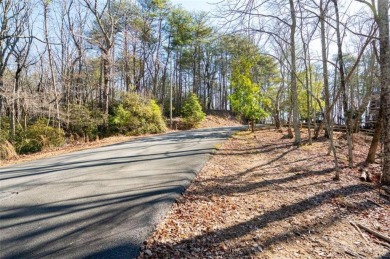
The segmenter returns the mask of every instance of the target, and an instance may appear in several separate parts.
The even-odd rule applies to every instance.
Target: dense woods
[[[61,145],[70,139],[79,138],[89,140],[114,134],[129,134],[156,133],[166,131],[164,117],[184,115],[193,127],[204,115],[201,110],[231,110],[249,121],[274,123],[278,129],[286,125],[297,146],[302,144],[300,129],[302,121],[307,123],[310,143],[324,131],[329,141],[329,154],[333,153],[336,170],[338,163],[333,138],[333,124],[345,125],[349,151],[349,167],[354,166],[352,135],[362,128],[376,128],[367,162],[374,162],[376,153],[382,144],[383,170],[383,182],[390,184],[390,68],[388,0],[351,0],[346,1],[322,0],[223,1],[215,5],[215,13],[190,12],[165,0],[136,1],[132,0],[52,0],[1,0],[0,5],[0,136],[3,150],[11,145],[20,153],[36,152],[46,147]],[[196,107],[193,117],[187,113]],[[337,169],[335,179],[339,178]]]

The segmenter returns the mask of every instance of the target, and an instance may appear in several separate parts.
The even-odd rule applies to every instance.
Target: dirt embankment
[[[221,127],[228,126],[238,126],[242,124],[234,117],[229,115],[224,116],[208,115],[207,115],[205,120],[201,122],[200,126],[198,127],[203,128]]]

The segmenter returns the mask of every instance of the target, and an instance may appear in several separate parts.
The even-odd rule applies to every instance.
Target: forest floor
[[[85,142],[81,140],[68,143],[64,146],[52,149],[42,151],[37,153],[25,155],[20,155],[16,158],[8,160],[0,160],[0,167],[3,166],[17,164],[24,162],[31,161],[73,152],[83,150],[95,148],[128,141],[138,138],[150,136],[154,136],[151,134],[145,134],[147,135],[131,136],[114,136],[95,141],[91,141]],[[227,116],[222,116],[208,115],[204,121],[200,124],[199,128],[221,127],[226,126],[236,126],[241,125],[238,121],[231,117]],[[174,131],[176,130],[169,130],[163,134]]]
[[[316,141],[311,145],[305,144],[299,148],[295,147],[292,140],[284,137],[284,133],[273,130],[265,130],[252,133],[243,131],[236,134],[222,145],[211,158],[187,190],[172,207],[168,215],[143,245],[139,258],[354,258],[390,258],[390,244],[351,224],[360,224],[388,236],[390,232],[390,197],[378,188],[380,165],[375,163],[367,168],[374,178],[372,183],[361,182],[359,170],[366,156],[371,138],[360,134],[355,135],[354,157],[356,168],[348,168],[346,141],[340,133],[335,133],[341,167],[341,181],[332,181],[334,174],[332,157],[327,155],[327,141],[323,138]],[[302,131],[304,138],[306,133]]]

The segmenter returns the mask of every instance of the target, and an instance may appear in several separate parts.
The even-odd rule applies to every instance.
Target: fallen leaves
[[[361,238],[348,221],[358,222],[385,233],[390,231],[390,203],[374,189],[372,184],[360,183],[358,168],[343,168],[340,183],[331,180],[334,173],[332,159],[327,153],[327,144],[325,140],[316,142],[311,146],[306,145],[299,149],[295,148],[291,140],[282,138],[284,134],[274,131],[261,131],[255,133],[243,132],[236,135],[220,147],[196,178],[194,182],[172,208],[166,218],[158,227],[142,250],[139,258],[309,258],[345,258],[354,255],[368,257],[379,257],[387,253],[387,248],[372,236],[369,249],[361,243]],[[367,148],[367,141],[358,141],[355,145],[355,162],[364,161],[364,153]],[[375,174],[381,169],[376,166],[370,166],[370,173]],[[346,150],[341,142],[342,152],[339,157],[345,156]]]

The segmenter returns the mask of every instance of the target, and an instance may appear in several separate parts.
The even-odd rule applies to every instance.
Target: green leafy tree
[[[274,57],[263,55],[259,55],[258,60],[254,68],[253,77],[255,83],[260,84],[261,90],[264,94],[264,96],[268,98],[267,105],[264,105],[264,110],[270,114],[273,118],[277,128],[280,128],[280,119],[283,108],[282,101],[283,86],[278,65]]]
[[[193,38],[193,29],[192,25],[193,23],[193,19],[188,11],[181,8],[174,8],[168,18],[168,20],[170,35],[172,38],[172,47],[176,49],[184,46],[190,43]]]
[[[233,92],[230,96],[230,100],[232,105],[233,110],[245,118],[251,121],[252,129],[252,133],[254,130],[255,121],[259,119],[265,118],[270,115],[265,111],[265,107],[270,105],[269,99],[264,97],[261,91],[260,84],[253,83],[253,69],[256,65],[258,60],[258,56],[248,56],[244,55],[233,61],[233,68],[231,76],[231,87]]]
[[[200,122],[204,120],[206,115],[203,111],[198,98],[195,94],[191,93],[187,100],[185,102],[182,109],[182,113],[183,121],[186,125],[187,127],[191,128],[196,127],[198,126]]]

